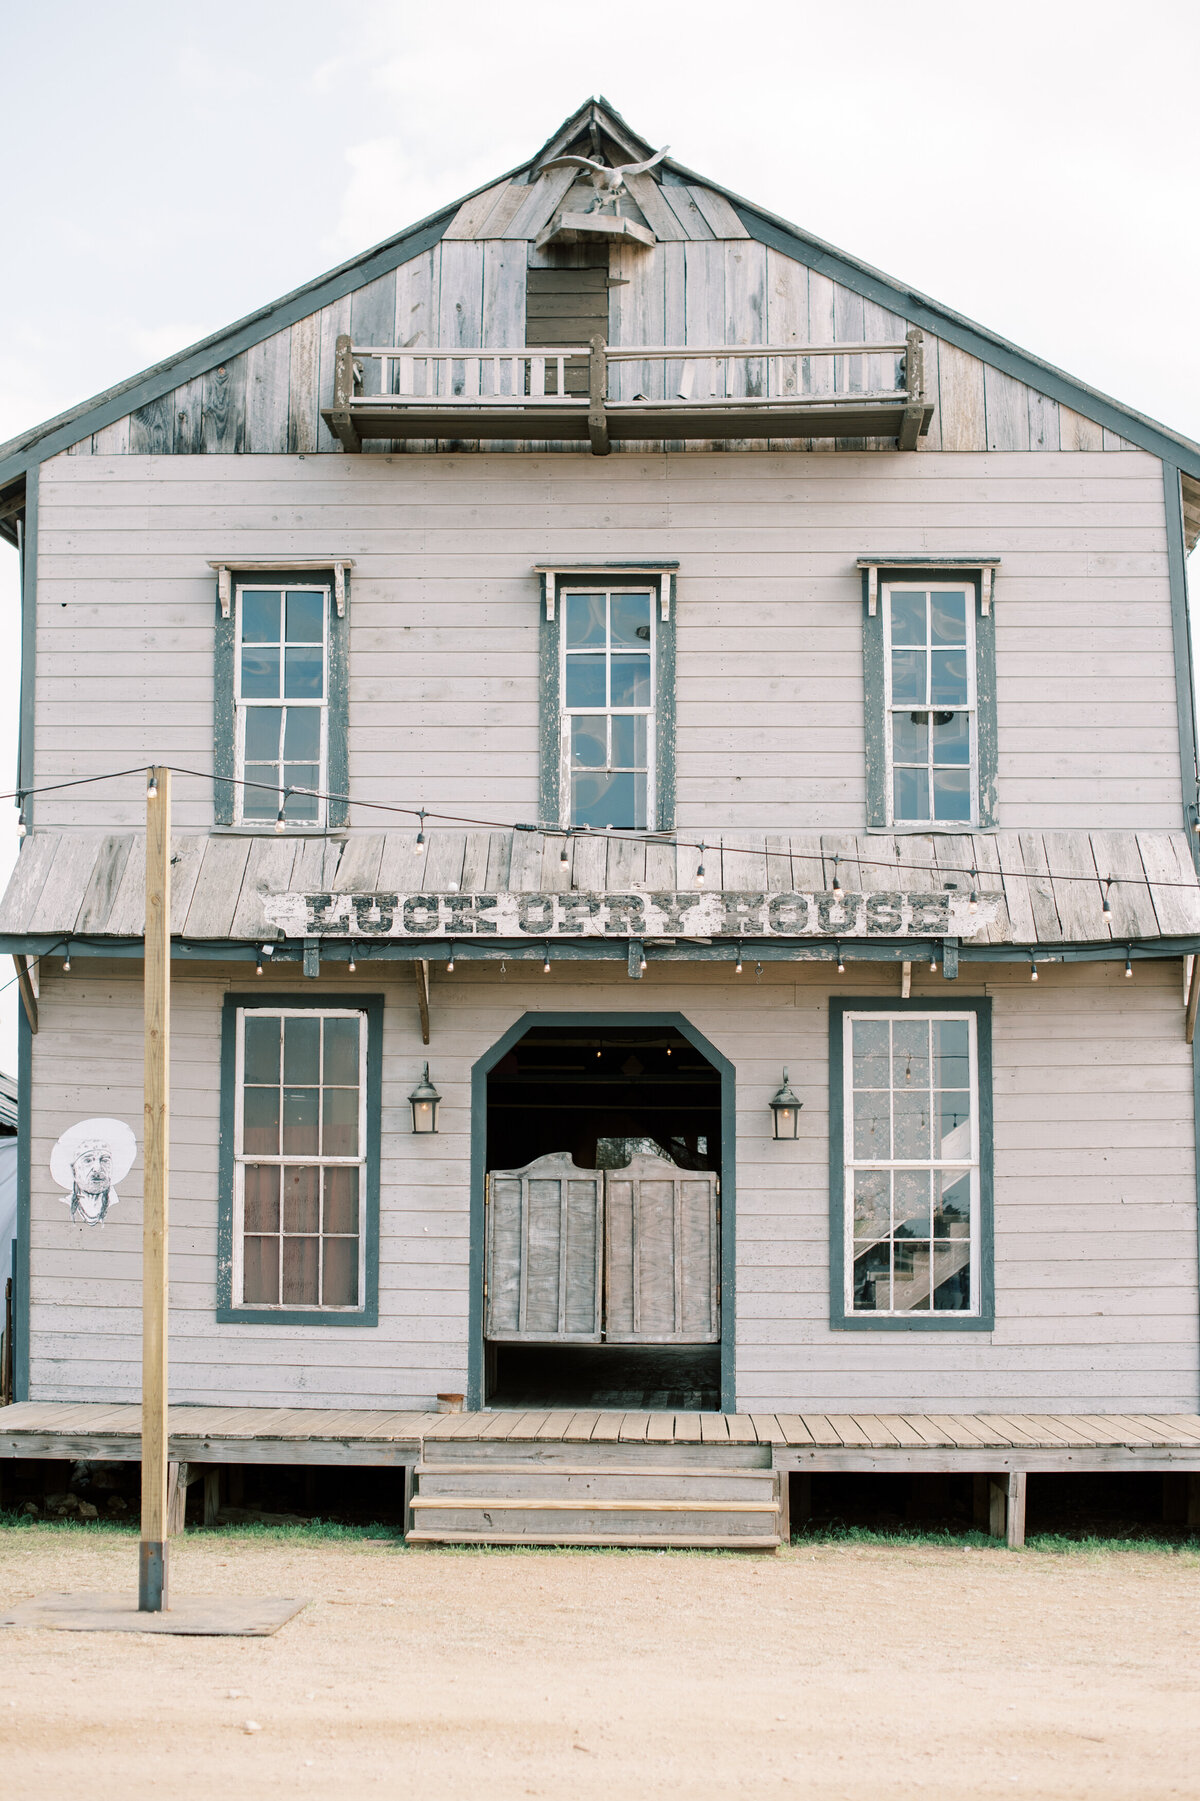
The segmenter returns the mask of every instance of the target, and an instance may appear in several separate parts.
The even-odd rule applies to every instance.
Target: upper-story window
[[[674,564],[642,572],[635,569],[543,570],[541,766],[540,811],[544,823],[562,828],[664,830],[674,826]]]
[[[570,825],[645,829],[654,812],[654,768],[655,630],[653,595],[650,591],[597,588],[564,588],[562,749],[569,774]]]
[[[931,586],[888,584],[883,593],[887,696],[886,721],[892,821],[899,824],[971,824],[976,813],[974,590],[964,584]]]
[[[285,823],[316,825],[323,821],[327,740],[329,591],[324,587],[263,588],[246,585],[237,589],[238,640],[236,710],[239,773],[245,785],[238,790],[237,814],[244,823],[275,822],[281,813]]]
[[[864,578],[864,682],[868,826],[874,829],[905,831],[971,831],[995,826],[997,763],[995,641],[991,572],[889,571],[870,566],[870,583]]]
[[[217,824],[255,830],[319,831],[348,823],[348,714],[349,564],[238,570],[220,564],[214,666],[214,809]]]

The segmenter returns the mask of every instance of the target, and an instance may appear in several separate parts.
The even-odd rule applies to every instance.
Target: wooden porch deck
[[[1200,1472],[1200,1414],[827,1414],[554,1411],[437,1413],[404,1411],[178,1406],[170,1408],[170,1459],[188,1463],[406,1466],[420,1458],[423,1444],[444,1441],[590,1446],[602,1458],[618,1446],[632,1458],[645,1461],[654,1446],[695,1447],[702,1463],[706,1448],[741,1446],[760,1465],[799,1471],[1037,1471],[1108,1470]],[[134,1404],[119,1405],[27,1402],[0,1409],[0,1459],[138,1460],[141,1410]]]

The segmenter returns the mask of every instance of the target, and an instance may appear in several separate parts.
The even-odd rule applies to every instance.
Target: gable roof
[[[653,146],[630,127],[603,95],[584,102],[528,161],[496,177],[399,233],[219,331],[0,445],[0,494],[33,466],[310,314],[408,261],[440,240],[464,203],[503,181],[536,177],[545,163],[568,151],[637,161],[653,153]],[[728,201],[750,237],[819,272],[1094,421],[1200,482],[1200,444],[1075,378],[912,287],[899,282],[669,157],[658,166],[665,181],[707,186]]]

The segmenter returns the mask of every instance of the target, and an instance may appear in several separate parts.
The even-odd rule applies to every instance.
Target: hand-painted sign
[[[70,1205],[72,1220],[94,1225],[103,1223],[110,1207],[120,1201],[115,1186],[128,1172],[135,1158],[137,1148],[134,1133],[125,1122],[110,1118],[91,1118],[76,1123],[61,1135],[51,1152],[50,1169],[54,1181],[69,1192],[61,1197],[64,1205]]]
[[[263,898],[267,921],[288,936],[418,939],[482,936],[551,938],[830,937],[971,937],[995,919],[1000,897],[979,897],[973,910],[967,896],[949,892],[843,892],[775,893],[659,891],[640,893],[535,893],[413,894],[289,893]]]

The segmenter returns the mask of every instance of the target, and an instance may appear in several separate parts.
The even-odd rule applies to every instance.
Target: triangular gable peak
[[[545,167],[567,153],[614,165],[645,160],[657,150],[600,97],[584,103],[525,165],[210,340],[0,448],[0,531],[27,466],[51,454],[198,454],[338,451],[328,420],[335,397],[337,340],[404,348],[515,348],[552,343],[555,327],[546,327],[554,269],[579,268],[578,293],[591,293],[568,327],[585,326],[615,347],[898,341],[913,324],[923,331],[930,420],[920,448],[966,450],[1149,450],[1200,481],[1200,448],[686,169],[669,156],[647,173],[629,177],[619,211],[650,240],[571,246],[543,243],[558,214],[590,203],[593,192],[585,171]],[[769,448],[894,448],[896,438],[847,435],[834,438],[756,440]],[[656,374],[645,363],[627,362],[610,370],[615,395],[649,393]],[[465,444],[439,435],[437,439],[375,440],[372,451]],[[757,375],[748,358],[729,378],[753,383]],[[677,372],[660,366],[657,379],[671,381]]]

